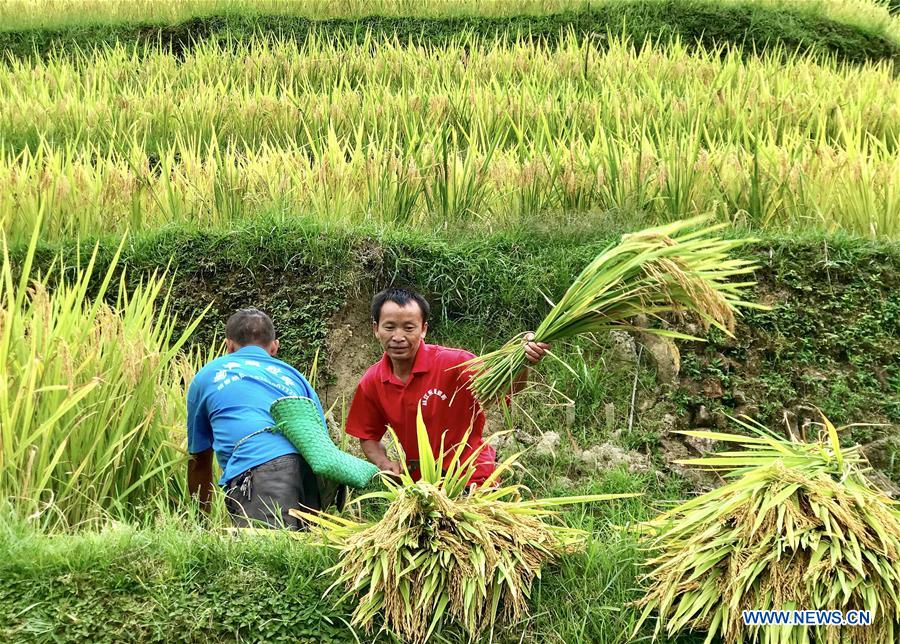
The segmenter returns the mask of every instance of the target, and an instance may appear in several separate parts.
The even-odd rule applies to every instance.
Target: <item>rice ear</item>
[[[308,519],[324,534],[321,541],[339,550],[339,561],[328,573],[336,576],[332,589],[343,589],[343,598],[359,598],[351,622],[370,632],[377,619],[384,627],[403,641],[420,642],[454,622],[474,641],[499,621],[517,621],[527,612],[532,582],[540,577],[541,567],[563,554],[575,551],[584,543],[588,533],[559,525],[553,507],[562,504],[595,502],[634,495],[603,495],[541,500],[522,500],[526,489],[518,485],[490,487],[499,481],[499,474],[515,463],[515,456],[504,461],[485,485],[472,487],[464,494],[460,472],[472,471],[472,460],[477,452],[460,463],[462,450],[458,448],[447,473],[417,481],[405,478],[383,497],[389,502],[381,519],[359,522],[322,513]],[[442,464],[441,454],[432,453],[426,427],[419,424],[420,462]]]
[[[635,603],[643,608],[635,632],[655,612],[658,616],[656,631],[675,637],[681,630],[707,630],[709,641],[805,643],[819,636],[811,627],[795,626],[788,631],[745,626],[740,616],[745,609],[870,610],[874,621],[868,628],[855,630],[852,641],[864,644],[890,641],[900,622],[900,509],[865,479],[863,460],[856,448],[841,448],[837,440],[838,430],[823,416],[824,431],[819,441],[808,442],[780,437],[750,419],[734,422],[753,436],[701,431],[681,433],[743,446],[743,451],[722,451],[689,462],[721,472],[730,482],[665,512],[639,527],[641,543],[648,553],[645,596]]]
[[[693,314],[705,328],[713,325],[731,335],[735,329],[737,308],[746,306],[741,292],[753,282],[734,282],[734,277],[751,273],[756,266],[748,261],[729,258],[729,252],[751,241],[747,239],[723,240],[711,236],[721,225],[703,226],[708,219],[701,216],[624,235],[618,245],[608,247],[580,273],[535,331],[534,341],[552,343],[581,334],[631,326],[630,320],[639,314],[657,317],[667,314]],[[460,365],[475,373],[470,386],[482,405],[490,405],[507,391],[513,379],[527,364],[521,334],[499,349]]]

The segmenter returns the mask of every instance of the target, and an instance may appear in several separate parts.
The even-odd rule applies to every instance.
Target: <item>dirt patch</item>
[[[684,443],[679,440],[669,437],[661,438],[660,450],[666,461],[667,467],[687,480],[695,491],[704,492],[714,489],[721,484],[721,478],[710,472],[679,464],[677,460],[696,458],[702,455],[693,451]]]
[[[330,330],[326,342],[327,359],[324,366],[329,376],[327,385],[319,391],[323,404],[326,408],[335,402],[340,406],[342,397],[348,408],[357,384],[367,368],[379,358],[381,352],[372,334],[368,302],[361,299],[355,299],[348,302],[345,306],[332,320],[329,325]]]

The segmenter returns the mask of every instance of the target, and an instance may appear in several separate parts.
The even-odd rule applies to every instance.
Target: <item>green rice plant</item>
[[[653,636],[665,632],[669,637],[685,629],[708,631],[707,641],[795,644],[814,642],[880,643],[897,641],[900,631],[900,510],[895,502],[867,481],[865,464],[857,448],[841,448],[837,429],[823,416],[824,431],[817,442],[781,438],[752,420],[734,421],[750,436],[704,431],[682,432],[689,436],[740,445],[743,449],[678,462],[724,473],[726,484],[667,511],[644,525],[644,546],[649,552],[646,595],[637,603],[644,608],[635,633],[653,612],[659,617]],[[844,628],[820,626],[746,626],[742,620],[742,610],[870,610],[874,621],[870,626]]]
[[[233,43],[206,42],[189,51],[181,63],[166,51],[150,48],[140,56],[119,45],[66,57],[12,61],[0,68],[0,129],[5,147],[17,152],[42,142],[125,151],[136,138],[157,156],[180,136],[204,146],[213,143],[251,151],[263,143],[284,144],[326,139],[331,128],[340,141],[351,141],[361,129],[364,143],[380,138],[396,124],[401,144],[418,133],[432,133],[446,125],[464,142],[475,126],[504,149],[516,142],[548,143],[564,137],[588,138],[598,126],[619,136],[639,132],[641,123],[659,124],[663,132],[692,132],[702,122],[706,144],[717,139],[742,144],[755,134],[779,143],[795,133],[824,136],[827,143],[857,144],[870,134],[880,140],[895,141],[898,128],[892,66],[883,64],[849,67],[778,51],[748,60],[739,49],[690,50],[680,43],[646,44],[637,52],[626,38],[613,38],[602,52],[570,32],[556,49],[527,41],[506,44],[475,36],[461,37],[441,48],[409,47],[387,40],[372,39],[368,44],[316,35],[305,42],[251,39]],[[587,74],[575,74],[589,53]]]
[[[531,41],[504,43],[464,36],[440,48],[416,47],[381,39],[354,42],[315,34],[303,43],[286,40],[198,44],[180,60],[152,46],[136,53],[121,45],[43,60],[11,60],[0,68],[0,224],[11,238],[27,239],[42,208],[46,238],[158,227],[172,222],[217,227],[245,218],[275,214],[350,223],[368,220],[428,226],[518,226],[538,219],[601,212],[641,213],[661,222],[711,212],[720,220],[760,227],[841,229],[872,237],[900,236],[895,180],[900,168],[900,87],[889,64],[850,67],[782,52],[747,58],[738,50],[690,50],[680,43],[646,44],[637,52],[626,39],[612,39],[603,51],[569,33],[555,48]]]
[[[744,288],[755,283],[729,281],[736,276],[748,275],[755,268],[749,260],[730,258],[728,253],[754,240],[748,239],[724,240],[710,235],[723,225],[701,226],[707,219],[703,216],[624,235],[618,244],[610,244],[584,269],[534,332],[534,341],[552,343],[586,333],[634,328],[631,320],[640,314],[657,318],[671,313],[696,315],[704,326],[714,326],[731,335],[738,307],[761,308],[742,299]],[[527,363],[523,337],[518,336],[497,350],[461,365],[472,373],[471,388],[482,404],[488,404],[500,398]],[[689,337],[664,328],[648,328],[644,332],[673,337]]]
[[[612,494],[531,500],[523,498],[524,488],[516,484],[503,485],[500,477],[515,464],[518,454],[506,459],[480,487],[467,486],[478,452],[462,459],[465,438],[455,449],[441,447],[435,455],[419,408],[417,428],[420,478],[414,479],[405,465],[398,479],[383,478],[386,489],[357,497],[355,503],[376,499],[387,504],[383,516],[379,520],[357,521],[334,515],[289,511],[317,526],[325,542],[339,551],[338,563],[326,572],[337,575],[329,591],[343,586],[344,598],[360,596],[351,624],[363,626],[369,633],[374,623],[383,619],[384,627],[407,642],[425,642],[434,633],[456,627],[473,639],[500,620],[514,621],[527,612],[532,581],[540,577],[542,567],[563,554],[580,550],[589,534],[553,521],[556,506],[641,496],[637,494]]]
[[[482,214],[487,186],[484,178],[496,147],[496,142],[491,140],[485,142],[482,154],[466,154],[460,159],[455,152],[459,147],[455,132],[437,133],[439,150],[427,176],[423,192],[427,208],[437,219],[438,224],[467,220]]]
[[[392,125],[387,137],[390,141],[378,146],[371,146],[366,164],[366,192],[368,196],[368,216],[380,221],[399,226],[421,223],[416,215],[421,211],[416,207],[425,192],[420,168],[414,153],[405,159],[393,151],[398,148],[396,125]],[[412,150],[418,150],[421,146],[419,141],[410,140],[408,147]],[[409,136],[417,136],[413,132]]]
[[[61,525],[70,526],[102,517],[106,513],[119,517],[131,517],[138,507],[168,497],[174,468],[183,462],[184,406],[173,402],[184,395],[177,353],[202,318],[202,313],[179,334],[175,334],[175,320],[168,312],[165,276],[154,274],[129,291],[122,275],[114,292],[118,251],[104,274],[95,274],[96,253],[72,275],[63,269],[62,259],[53,274],[32,275],[32,266],[40,228],[36,228],[26,255],[19,266],[12,265],[5,241],[0,279],[0,375],[5,386],[0,387],[0,494],[24,515],[56,514]],[[89,301],[88,290],[99,281]]]
[[[376,147],[344,150],[338,157],[310,155],[306,148],[264,146],[251,153],[177,146],[155,159],[152,170],[133,160],[141,151],[90,158],[48,147],[0,160],[0,225],[13,239],[27,239],[39,210],[45,211],[43,235],[47,239],[157,227],[172,222],[207,227],[229,226],[245,218],[279,213],[294,217],[310,216],[322,221],[354,223],[369,219],[428,227],[476,222],[484,226],[516,226],[542,219],[593,211],[642,212],[651,220],[672,220],[680,207],[688,206],[686,214],[714,213],[719,220],[766,228],[820,227],[846,230],[873,237],[894,237],[900,233],[892,176],[900,169],[900,157],[867,161],[853,155],[802,143],[802,148],[766,147],[754,155],[738,148],[700,149],[695,163],[676,153],[681,143],[664,143],[660,150],[611,140],[602,149],[578,145],[556,166],[542,150],[530,159],[519,152],[483,151],[476,145],[436,160],[425,144],[410,152],[383,152]]]

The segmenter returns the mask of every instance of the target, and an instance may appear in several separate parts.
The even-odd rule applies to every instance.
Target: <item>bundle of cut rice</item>
[[[327,542],[340,551],[339,561],[329,572],[338,576],[331,588],[345,587],[345,597],[360,596],[352,621],[369,629],[378,617],[388,629],[405,641],[421,642],[453,623],[473,638],[500,619],[516,620],[526,611],[530,588],[544,565],[562,554],[578,549],[588,534],[553,521],[554,506],[629,497],[635,494],[601,495],[533,500],[523,500],[521,485],[498,486],[501,474],[514,464],[517,454],[500,464],[492,476],[479,487],[466,486],[474,471],[476,453],[461,462],[461,450],[455,449],[445,472],[441,470],[445,449],[433,455],[420,411],[418,421],[420,479],[416,482],[406,469],[396,482],[385,478],[386,490],[358,497],[356,503],[377,497],[389,503],[381,520],[360,522],[333,515],[290,512],[320,527]]]
[[[756,423],[738,421],[751,436],[702,431],[683,432],[695,437],[741,444],[743,449],[680,462],[724,472],[730,483],[670,510],[645,525],[645,543],[651,551],[648,594],[639,602],[645,607],[638,626],[655,612],[659,618],[654,635],[664,630],[670,636],[683,629],[708,630],[707,642],[786,644],[848,642],[871,644],[899,641],[900,635],[900,512],[897,504],[867,482],[857,448],[841,449],[835,427],[823,417],[824,434],[819,442],[807,443],[777,437]],[[865,626],[749,626],[742,623],[744,610],[871,611],[872,624]]]
[[[742,300],[744,288],[755,283],[732,281],[735,276],[746,275],[755,268],[751,261],[729,257],[730,251],[755,240],[747,239],[728,240],[710,236],[725,224],[701,227],[707,218],[701,216],[623,236],[618,244],[608,246],[580,274],[534,332],[534,341],[552,343],[581,334],[614,329],[633,328],[632,320],[639,314],[657,318],[668,313],[693,313],[705,327],[712,325],[729,334],[734,330],[736,308],[741,307],[764,308]],[[473,373],[472,390],[482,404],[488,404],[500,398],[527,363],[523,337],[518,336],[499,349],[461,365]],[[641,331],[674,337],[698,339],[661,328],[648,328]]]

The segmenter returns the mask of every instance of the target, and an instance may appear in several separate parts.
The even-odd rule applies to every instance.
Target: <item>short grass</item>
[[[145,526],[110,525],[104,530],[50,536],[6,515],[0,523],[0,638],[9,641],[61,642],[94,641],[316,641],[351,642],[367,639],[348,626],[350,603],[335,604],[336,597],[322,597],[329,580],[319,575],[332,560],[328,551],[281,534],[235,537],[216,529],[200,529],[194,516],[164,514],[148,517]],[[637,579],[640,557],[633,534],[616,529],[651,516],[655,504],[684,493],[676,480],[661,484],[653,475],[635,475],[615,470],[601,473],[581,489],[590,493],[645,491],[649,496],[567,511],[562,520],[593,532],[584,554],[570,556],[548,569],[533,591],[532,611],[526,619],[495,633],[493,642],[625,642],[637,618],[628,603],[640,595]],[[446,641],[458,641],[450,633]]]

